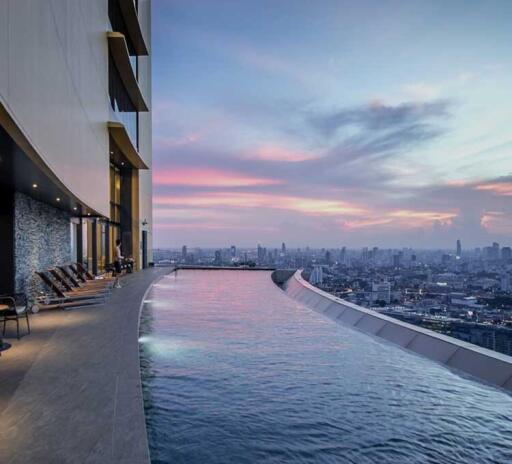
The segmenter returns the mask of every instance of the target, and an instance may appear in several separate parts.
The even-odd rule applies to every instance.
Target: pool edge
[[[417,326],[384,315],[341,299],[313,286],[302,278],[302,270],[292,271],[273,271],[272,280],[291,298],[338,323],[352,328],[371,336],[383,339],[411,352],[427,358],[454,371],[468,375],[474,379],[506,391],[508,395],[512,393],[512,357]]]

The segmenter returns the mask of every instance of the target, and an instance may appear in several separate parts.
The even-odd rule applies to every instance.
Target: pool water
[[[149,292],[142,314],[140,339],[141,367],[149,444],[153,463],[412,463],[512,463],[512,397],[502,391],[463,377],[441,366],[382,341],[337,324],[291,299],[272,283],[269,271],[185,270],[161,279]]]

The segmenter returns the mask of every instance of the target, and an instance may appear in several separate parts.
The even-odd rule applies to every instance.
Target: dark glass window
[[[138,149],[138,120],[137,113],[121,79],[111,56],[109,58],[109,96],[112,109],[117,119],[123,123],[135,147]]]
[[[108,8],[110,21],[113,31],[122,33],[125,37],[127,42],[128,48],[130,55],[134,55],[136,54],[125,23],[119,4],[118,0],[109,0]],[[138,2],[135,2],[136,8],[138,12]]]
[[[108,257],[110,263],[114,262],[115,244],[117,239],[121,236],[120,232],[121,212],[121,176],[120,169],[112,163],[110,166],[110,220],[108,230],[108,239],[109,249],[107,253],[105,253]]]

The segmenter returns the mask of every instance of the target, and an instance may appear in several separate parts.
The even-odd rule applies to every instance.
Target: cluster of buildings
[[[356,250],[343,247],[337,249],[319,248],[288,248],[284,242],[280,247],[264,247],[260,244],[252,248],[241,248],[234,245],[222,248],[204,248],[160,249],[154,250],[155,262],[163,264],[188,264],[226,266],[257,266],[279,268],[303,268],[309,282],[328,292],[354,303],[405,321],[425,327],[481,346],[512,355],[512,256],[510,247],[494,243],[486,247],[464,250],[459,239],[452,250],[382,249],[375,247]]]
[[[71,3],[67,0],[48,1],[0,1],[0,223],[0,294],[19,292],[30,294],[38,286],[33,272],[71,262],[79,262],[95,273],[102,273],[114,259],[116,240],[121,240],[124,256],[133,258],[136,268],[148,267],[152,260],[152,201],[151,52],[151,0],[90,0]]]
[[[481,346],[512,355],[512,260],[509,246],[501,247],[497,242],[487,247],[464,251],[459,240],[454,251],[438,250],[380,250],[376,248],[359,250],[332,250],[329,256],[326,251],[317,254],[306,269],[310,282],[325,290],[349,301],[406,321],[444,333]],[[340,259],[334,262],[328,259],[334,253]]]
[[[283,268],[290,267],[290,259],[285,243],[282,243],[281,247],[277,248],[268,248],[264,247],[259,244],[254,248],[243,248],[233,245],[223,248],[201,248],[197,247],[190,249],[184,244],[181,249],[154,249],[154,260],[157,265],[171,264],[192,265],[236,266],[265,267]]]

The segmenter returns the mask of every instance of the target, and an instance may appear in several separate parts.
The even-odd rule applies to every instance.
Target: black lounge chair
[[[63,274],[56,269],[50,269],[48,272],[52,275],[55,280],[62,286],[64,291],[68,292],[70,294],[104,294],[110,290],[104,286],[92,285],[76,286]]]
[[[112,287],[113,283],[113,279],[100,279],[88,280],[84,279],[83,281],[76,278],[72,268],[69,264],[68,266],[58,266],[57,268],[62,274],[64,278],[68,280],[74,288],[89,289],[104,289],[110,291]]]
[[[116,278],[108,276],[109,277],[102,276],[97,278],[86,269],[82,264],[78,263],[74,263],[68,267],[73,271],[80,281],[84,283],[99,283],[97,282],[106,283],[113,283]]]
[[[79,273],[83,275],[86,280],[94,280],[94,276],[80,263],[78,263],[78,262],[74,264]]]
[[[19,322],[20,318],[25,318],[28,332],[29,335],[31,333],[28,312],[28,303],[25,295],[21,294],[17,294],[10,296],[8,295],[0,296],[0,304],[8,308],[0,310],[0,322],[3,322],[3,335],[5,335],[6,327],[6,323],[9,321],[16,321],[17,329],[17,339],[20,340],[20,327]]]
[[[37,300],[37,307],[47,309],[60,308],[62,309],[76,307],[97,305],[102,304],[106,301],[104,294],[94,294],[65,292],[44,272],[35,272],[41,279],[51,290],[55,296],[48,296],[42,297]]]

